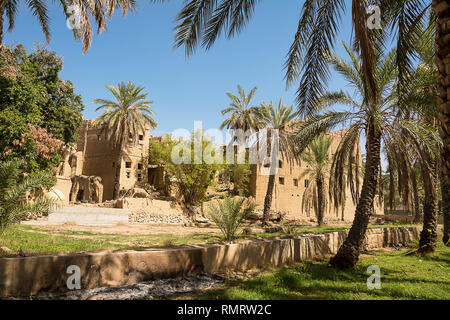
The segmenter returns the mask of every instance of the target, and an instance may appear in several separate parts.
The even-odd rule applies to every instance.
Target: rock
[[[149,198],[150,196],[148,192],[145,189],[141,188],[133,188],[133,197],[136,198]]]
[[[197,215],[201,215],[201,208],[198,206],[191,206],[189,209],[193,214]]]
[[[0,257],[5,256],[10,256],[15,255],[15,252],[7,247],[0,247]]]
[[[128,221],[131,223],[155,224],[162,224],[185,225],[190,223],[187,217],[183,215],[167,214],[150,214],[145,212],[133,211],[129,216]]]
[[[208,222],[206,223],[196,223],[195,225],[200,228],[207,228],[212,226],[212,224]]]
[[[224,278],[215,275],[205,274],[198,274],[195,276],[190,276],[166,279],[159,279],[151,281],[141,282],[136,284],[114,287],[107,287],[84,290],[77,290],[71,291],[57,295],[44,293],[37,296],[38,299],[46,300],[47,299],[53,300],[57,299],[74,300],[120,300],[143,299],[150,299],[154,297],[159,297],[163,298],[179,294],[184,294],[197,291],[200,291],[219,286],[224,282]]]
[[[282,231],[282,227],[280,226],[276,226],[272,227],[264,228],[264,232],[267,233],[273,233]]]
[[[195,222],[203,224],[201,223],[208,223],[210,222],[206,217],[198,215],[198,216],[195,217]]]
[[[18,253],[20,255],[18,256],[26,257],[27,255],[27,254],[24,250],[20,249]]]
[[[251,213],[247,216],[247,220],[262,220],[263,214],[263,212],[259,211],[255,211]]]
[[[272,221],[279,221],[281,218],[281,214],[277,212],[271,212],[269,216],[269,220]]]
[[[194,227],[195,225],[193,222],[189,221],[187,222],[186,222],[182,225],[185,227]]]

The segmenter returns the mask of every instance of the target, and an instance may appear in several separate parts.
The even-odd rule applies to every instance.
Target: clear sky
[[[263,101],[277,100],[281,97],[287,105],[294,104],[296,86],[286,91],[283,67],[284,60],[295,33],[303,2],[298,0],[264,0],[257,7],[253,18],[241,34],[230,40],[220,38],[211,50],[207,51],[200,48],[193,57],[186,59],[182,49],[174,50],[173,45],[175,18],[182,5],[182,0],[173,0],[169,3],[151,4],[146,0],[138,2],[138,11],[123,19],[118,12],[109,23],[108,31],[94,37],[90,50],[83,56],[80,43],[74,42],[72,32],[68,29],[60,6],[49,1],[52,39],[48,47],[64,58],[63,79],[69,80],[74,84],[77,93],[82,95],[85,106],[84,117],[96,118],[95,105],[91,102],[95,98],[111,98],[104,84],[116,84],[121,81],[132,81],[147,88],[159,126],[152,134],[162,134],[180,128],[193,129],[194,120],[202,120],[204,128],[217,128],[223,120],[219,112],[230,103],[224,92],[237,93],[236,85],[240,84],[248,91],[255,86],[259,88],[252,102],[256,105]],[[46,43],[38,23],[21,1],[14,32],[5,34],[5,44],[23,43],[30,50],[36,42]],[[336,48],[338,54],[344,55],[340,40],[351,41],[351,19],[349,15],[344,18]],[[330,89],[345,89],[342,79],[335,75],[328,85]]]

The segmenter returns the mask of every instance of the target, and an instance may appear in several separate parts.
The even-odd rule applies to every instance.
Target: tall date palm
[[[330,181],[330,189],[334,188],[333,184],[342,185],[336,177],[340,178],[343,165],[350,165],[353,153],[359,143],[360,133],[364,133],[366,140],[366,157],[363,180],[356,207],[354,221],[347,238],[334,257],[330,259],[331,264],[339,268],[346,268],[353,267],[358,260],[360,249],[374,205],[374,200],[378,187],[378,176],[380,172],[380,155],[382,144],[386,137],[386,133],[395,128],[408,131],[415,136],[418,142],[430,130],[429,126],[419,121],[411,120],[404,120],[405,114],[410,111],[400,106],[392,93],[394,89],[394,83],[397,79],[396,58],[396,51],[394,50],[386,54],[374,52],[375,77],[378,95],[374,97],[365,82],[362,63],[354,51],[344,44],[346,50],[350,57],[350,63],[335,55],[330,55],[329,59],[330,63],[338,73],[342,75],[348,84],[353,88],[358,95],[357,99],[342,91],[338,92],[327,92],[320,98],[318,106],[325,111],[315,115],[305,121],[297,133],[297,140],[299,151],[303,150],[314,137],[339,125],[346,124],[347,128],[334,156],[331,174],[336,178]],[[339,104],[347,105],[350,111],[340,111],[328,110],[331,105]],[[357,194],[358,188],[352,187],[353,199]],[[335,193],[331,193],[335,199]]]
[[[299,178],[308,177],[310,182],[306,188],[302,198],[302,209],[313,207],[316,214],[319,226],[323,224],[323,220],[327,201],[326,188],[326,180],[329,176],[330,172],[329,168],[331,163],[330,154],[330,147],[332,142],[332,138],[325,135],[320,136],[309,145],[307,150],[301,155],[301,160],[309,166],[302,173]]]
[[[436,246],[437,238],[438,185],[438,163],[439,155],[442,149],[442,143],[436,128],[439,112],[436,99],[436,69],[433,62],[435,49],[434,42],[434,21],[430,21],[429,25],[423,27],[421,35],[417,40],[416,50],[419,57],[417,66],[409,78],[409,83],[405,91],[401,92],[408,111],[405,115],[404,122],[412,120],[422,122],[428,126],[428,130],[420,132],[421,138],[417,139],[416,132],[409,131],[406,126],[399,130],[394,127],[386,132],[385,147],[389,164],[390,178],[391,182],[389,187],[391,196],[395,193],[395,185],[392,180],[396,176],[398,180],[398,189],[402,196],[405,205],[412,207],[417,219],[419,208],[417,181],[417,175],[416,168],[420,169],[420,174],[425,194],[423,202],[423,227],[420,237],[418,252],[425,253],[433,252]]]
[[[436,50],[435,57],[435,62],[437,66],[438,82],[437,80],[438,100],[438,105],[440,109],[440,135],[443,141],[441,175],[442,203],[442,209],[444,217],[444,233],[443,240],[444,244],[450,246],[450,28],[449,24],[450,14],[450,3],[446,0],[433,0],[433,8],[436,15],[436,35],[435,46]]]
[[[155,113],[149,106],[154,102],[147,100],[148,93],[143,93],[144,87],[135,85],[131,82],[126,83],[122,82],[115,86],[105,86],[114,96],[116,101],[101,99],[94,99],[93,102],[100,105],[96,110],[104,110],[102,114],[95,120],[94,124],[100,127],[102,132],[106,134],[110,142],[117,148],[119,148],[116,170],[114,192],[113,198],[118,199],[119,191],[120,172],[124,154],[130,137],[134,141],[139,133],[143,133],[147,130],[157,128],[157,123],[153,117]]]
[[[239,85],[236,87],[238,88],[239,96],[233,94],[228,92],[226,94],[231,100],[229,107],[226,108],[221,111],[221,114],[224,118],[228,113],[228,116],[223,122],[220,127],[220,129],[226,128],[232,130],[237,130],[239,129],[244,131],[251,130],[255,130],[259,127],[258,120],[255,114],[258,108],[250,105],[257,88],[255,86],[247,95],[244,89]]]
[[[280,100],[275,107],[271,101],[268,105],[263,101],[257,112],[257,116],[262,125],[261,127],[266,130],[266,133],[258,137],[259,146],[264,145],[268,147],[269,159],[269,173],[267,189],[264,201],[264,207],[262,225],[267,225],[272,202],[275,180],[275,176],[279,162],[278,158],[280,154],[284,158],[291,162],[297,158],[290,139],[296,123],[292,121],[297,118],[292,105],[288,107]]]
[[[445,224],[444,241],[448,238],[450,223],[450,115],[448,70],[449,66],[448,54],[450,50],[448,20],[450,16],[450,6],[447,0],[415,0],[407,1],[385,0],[351,0],[352,25],[354,37],[354,48],[357,52],[361,61],[365,84],[373,97],[379,96],[373,52],[377,47],[378,30],[369,28],[368,23],[372,13],[371,5],[379,5],[381,9],[382,29],[394,31],[398,52],[395,60],[399,73],[399,91],[407,86],[415,50],[414,43],[423,20],[427,14],[432,2],[437,23],[436,42],[437,49],[435,62],[439,70],[438,83],[440,115],[440,133],[444,143],[443,150],[444,159],[441,180],[445,200],[443,207]],[[293,42],[288,52],[285,65],[287,86],[291,85],[300,78],[297,93],[298,110],[305,116],[317,113],[319,97],[325,92],[324,85],[329,75],[327,56],[334,46],[341,22],[341,18],[346,10],[346,0],[305,0]],[[241,32],[252,16],[259,0],[192,0],[187,2],[178,15],[175,39],[175,47],[184,47],[187,56],[192,55],[199,44],[209,50],[223,31],[228,39]],[[376,138],[377,132],[368,127],[368,132]],[[151,2],[160,2],[164,0],[151,0]]]

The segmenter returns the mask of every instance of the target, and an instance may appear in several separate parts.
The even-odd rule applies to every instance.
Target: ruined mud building
[[[100,177],[103,185],[102,201],[113,199],[116,168],[120,150],[111,146],[105,134],[93,126],[93,120],[85,120],[79,131],[79,139],[76,145],[65,153],[60,168],[56,188],[62,193],[66,202],[77,200],[83,200],[90,199],[91,194],[86,194],[86,188],[77,189],[77,194],[71,194],[74,177]],[[156,189],[161,187],[164,174],[164,167],[147,165],[149,143],[150,139],[159,139],[163,137],[151,136],[148,130],[141,133],[134,140],[131,136],[127,147],[123,154],[119,180],[119,190],[127,190],[145,184],[153,185]],[[285,213],[292,218],[314,218],[314,211],[302,212],[301,205],[303,194],[309,183],[308,177],[300,178],[302,171],[306,169],[306,164],[288,163],[280,157],[279,166],[275,179],[275,185],[272,203],[272,210]],[[267,188],[268,176],[261,174],[261,165],[252,165],[252,173],[249,187],[250,195],[256,200],[257,208],[262,209]],[[336,211],[327,205],[325,219],[342,220],[349,221],[353,220],[355,206],[350,197],[349,191],[343,210]],[[343,135],[343,131],[330,133],[333,139],[330,153],[334,153]],[[375,210],[377,214],[382,214],[383,210],[382,206],[377,206]],[[355,160],[361,167],[361,158]]]

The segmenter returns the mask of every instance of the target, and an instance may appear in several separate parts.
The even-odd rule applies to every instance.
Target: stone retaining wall
[[[66,273],[69,265],[77,265],[81,271],[81,288],[85,289],[132,284],[157,278],[162,278],[199,273],[215,273],[230,270],[243,270],[268,266],[280,266],[307,259],[319,258],[336,252],[349,231],[340,231],[322,234],[301,236],[287,239],[249,241],[224,245],[197,245],[172,248],[156,248],[139,251],[127,251],[75,254],[55,256],[43,256],[12,258],[0,258],[0,296],[26,296],[44,291],[67,291],[66,281],[70,275]],[[404,246],[419,237],[420,227],[401,227],[399,228],[389,228],[369,229],[363,247],[368,250],[392,246]]]

